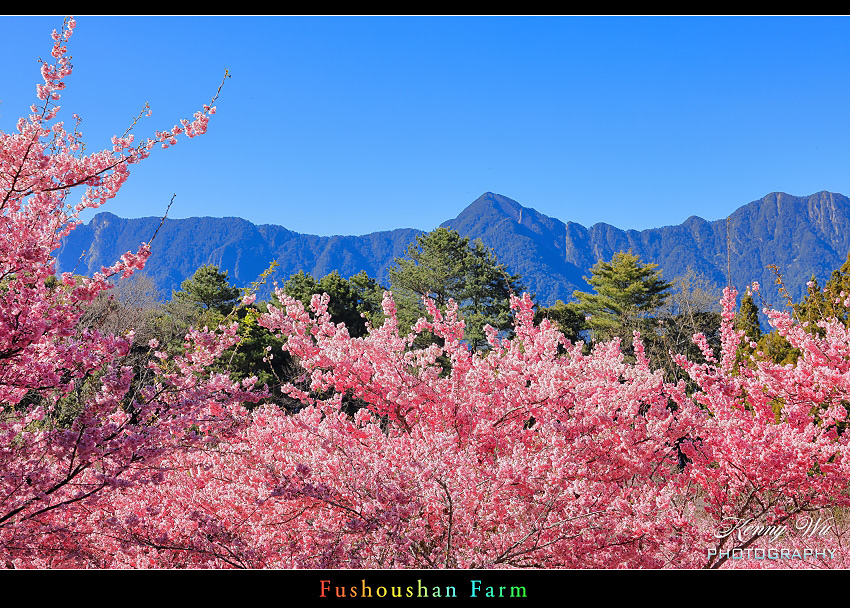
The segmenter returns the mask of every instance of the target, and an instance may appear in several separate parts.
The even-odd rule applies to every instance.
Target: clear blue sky
[[[147,101],[154,113],[136,128],[137,138],[174,124],[209,101],[227,68],[233,74],[223,89],[207,135],[182,142],[135,167],[121,196],[101,209],[126,217],[162,215],[173,193],[177,195],[169,217],[236,216],[312,234],[359,234],[401,227],[432,229],[487,191],[500,193],[549,215],[588,226],[600,222],[636,229],[679,223],[691,215],[718,220],[741,205],[777,190],[804,196],[824,189],[850,194],[850,19],[841,17],[596,17],[80,17],[69,47],[75,69],[62,100],[63,116],[80,113],[89,151],[107,147],[111,134],[122,133]],[[35,98],[39,56],[49,57],[52,29],[61,27],[61,17],[0,16],[0,130],[10,131]]]

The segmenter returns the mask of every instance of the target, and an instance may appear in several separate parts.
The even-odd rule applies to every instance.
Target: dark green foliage
[[[556,303],[549,307],[538,307],[535,314],[535,323],[538,324],[545,318],[556,324],[557,328],[573,343],[581,339],[580,332],[585,329],[586,325],[584,316],[580,315],[574,308],[559,299]]]
[[[302,407],[301,402],[286,395],[281,389],[282,385],[291,382],[306,389],[306,383],[298,379],[304,372],[291,355],[283,350],[285,341],[258,323],[258,319],[261,314],[268,312],[268,302],[260,302],[247,309],[240,320],[239,331],[241,339],[240,343],[224,355],[224,367],[235,381],[254,376],[258,377],[258,386],[267,385],[271,396],[266,400],[290,411],[296,411]],[[255,407],[256,404],[246,404],[247,407]]]
[[[499,330],[506,331],[512,327],[512,316],[510,306],[510,294],[520,295],[523,289],[519,276],[509,274],[504,265],[499,263],[494,253],[479,241],[471,242],[456,231],[441,227],[427,234],[419,236],[408,248],[406,258],[399,258],[390,272],[392,291],[398,307],[399,320],[401,327],[409,327],[420,317],[425,316],[424,295],[432,298],[439,309],[444,310],[450,299],[455,301],[466,324],[465,339],[473,350],[482,350],[488,346],[483,327],[488,324]]]
[[[203,265],[188,279],[182,282],[180,291],[172,292],[172,298],[166,303],[155,317],[156,337],[164,348],[173,354],[182,351],[184,335],[192,327],[215,327],[224,321],[226,316],[232,312],[237,303],[241,290],[229,284],[227,271],[221,272],[216,265]]]
[[[739,365],[744,363],[749,360],[759,347],[752,347],[750,343],[758,343],[762,341],[763,335],[760,324],[759,317],[759,310],[755,303],[752,293],[748,290],[742,298],[734,322],[735,330],[744,331],[744,335],[738,347],[736,355],[736,360]]]
[[[771,361],[778,364],[795,364],[800,354],[799,350],[792,347],[788,341],[775,330],[768,333],[764,333],[758,343],[758,352],[761,352],[760,358]]]
[[[759,311],[750,292],[746,292],[741,301],[738,312],[735,319],[735,329],[744,331],[747,339],[754,342],[758,342],[761,339],[762,333],[759,320]]]
[[[317,280],[311,275],[302,271],[291,276],[283,288],[284,292],[302,302],[305,306],[309,306],[313,295],[326,293],[330,296],[329,311],[333,323],[344,323],[352,337],[361,337],[367,334],[366,323],[380,324],[383,316],[381,304],[385,289],[363,271],[347,279],[342,278],[339,273],[335,271]]]
[[[229,314],[236,305],[240,295],[240,289],[230,286],[227,271],[220,271],[218,267],[211,264],[200,266],[193,276],[181,283],[181,290],[173,294],[172,300],[179,299],[199,306],[204,310],[216,311],[223,315]]]
[[[258,317],[267,311],[270,304],[279,308],[282,304],[274,296],[270,302],[260,302],[248,309],[240,323],[241,342],[229,355],[227,367],[236,380],[256,374],[260,384],[268,385],[271,395],[268,400],[290,411],[296,411],[303,406],[301,402],[286,395],[281,389],[281,385],[291,382],[309,393],[309,383],[304,376],[304,370],[292,356],[283,350],[284,341],[257,323]],[[337,271],[318,279],[302,271],[291,276],[282,289],[286,294],[301,301],[305,306],[309,306],[313,296],[327,293],[330,298],[328,310],[334,323],[344,323],[352,337],[361,337],[367,333],[367,322],[378,324],[382,321],[381,301],[385,289],[363,271],[348,279],[343,279]],[[344,394],[343,399],[343,411],[352,414],[364,404]]]

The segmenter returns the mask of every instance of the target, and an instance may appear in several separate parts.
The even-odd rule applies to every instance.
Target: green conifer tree
[[[199,306],[204,310],[214,310],[223,315],[229,314],[235,306],[240,296],[240,289],[230,285],[227,271],[220,271],[217,265],[210,264],[200,266],[191,278],[187,279],[181,283],[181,290],[173,294],[172,299],[178,298],[182,300]]]
[[[605,340],[620,337],[626,351],[631,343],[633,330],[639,330],[647,338],[658,325],[654,315],[667,299],[672,284],[663,280],[656,264],[643,264],[638,257],[629,252],[615,253],[609,262],[600,260],[591,269],[592,276],[584,279],[594,288],[595,293],[575,291],[573,295],[578,300],[571,305],[580,314],[584,315],[594,341]]]
[[[443,311],[451,298],[455,301],[466,324],[465,339],[473,350],[487,349],[487,342],[483,327],[488,324],[499,330],[510,330],[512,323],[510,304],[510,293],[520,296],[523,290],[519,275],[509,274],[504,265],[499,263],[494,253],[479,240],[470,243],[469,237],[461,237],[457,231],[441,227],[427,234],[421,235],[408,247],[406,258],[399,258],[390,272],[392,291],[397,303],[400,325],[408,327],[426,313],[421,299],[426,295],[433,298],[438,307]]]
[[[762,333],[759,320],[759,312],[751,293],[747,292],[741,300],[738,313],[735,318],[735,329],[744,331],[747,338],[753,342],[757,342],[761,339]]]

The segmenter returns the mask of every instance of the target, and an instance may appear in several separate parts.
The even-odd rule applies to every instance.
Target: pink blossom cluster
[[[350,338],[344,326],[330,322],[327,297],[314,297],[311,311],[279,291],[282,308],[271,307],[262,324],[288,337],[286,348],[300,359],[321,399],[290,386],[309,406],[293,416],[267,405],[244,417],[233,414],[233,435],[197,450],[173,452],[161,484],[129,488],[84,521],[93,530],[109,527],[111,542],[87,564],[102,567],[392,568],[399,567],[828,567],[847,559],[837,530],[815,545],[833,551],[828,562],[812,552],[810,561],[741,561],[736,557],[764,546],[761,536],[718,536],[729,517],[777,526],[845,505],[848,473],[843,454],[847,442],[834,427],[847,416],[823,407],[824,393],[810,394],[832,362],[847,372],[846,334],[833,323],[826,323],[833,338],[819,339],[791,325],[787,334],[813,357],[835,339],[845,351],[829,361],[803,356],[799,371],[761,363],[736,368],[731,364],[740,335],[731,327],[734,293],[726,291],[722,360],[697,365],[681,360],[701,387],[690,396],[683,385],[669,385],[651,369],[636,335],[637,364],[626,364],[617,342],[601,344],[588,356],[545,321],[535,326],[529,296],[513,300],[517,314],[516,339],[500,341],[492,331],[489,354],[472,354],[462,342],[463,324],[452,305],[444,315],[429,302],[431,320],[422,319],[410,334],[400,334],[391,294],[385,295],[386,322],[362,338]],[[412,350],[415,334],[428,329],[444,339],[444,345]],[[340,407],[345,392],[367,404],[351,418]],[[788,410],[766,407],[766,402],[799,398]],[[828,412],[821,418],[800,413],[817,405]],[[800,546],[801,539],[788,538],[778,549]],[[439,362],[444,356],[451,363],[448,375]],[[780,328],[786,316],[773,317]]]

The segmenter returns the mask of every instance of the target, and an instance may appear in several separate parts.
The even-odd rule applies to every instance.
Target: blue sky
[[[89,151],[106,147],[112,134],[123,132],[147,101],[154,113],[136,127],[137,138],[171,126],[210,100],[227,68],[232,74],[222,90],[208,134],[157,153],[135,168],[120,196],[101,209],[125,217],[161,215],[176,192],[169,217],[236,216],[312,234],[359,234],[407,226],[428,230],[453,217],[482,193],[492,190],[561,220],[639,229],[682,222],[691,215],[718,220],[741,205],[777,190],[801,196],[822,190],[850,193],[850,18],[836,17],[80,17],[69,47],[75,69],[62,100],[63,116],[79,113]],[[61,27],[62,17],[0,16],[0,130],[10,131],[35,98],[39,56],[49,57],[52,29]]]

